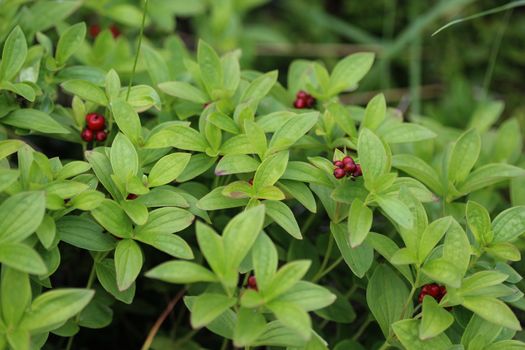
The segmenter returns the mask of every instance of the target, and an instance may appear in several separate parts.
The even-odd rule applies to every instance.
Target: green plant
[[[55,46],[49,23],[22,22],[22,27],[15,25],[4,40],[0,70],[0,260],[2,267],[0,286],[0,348],[26,349],[43,347],[50,334],[69,338],[66,347],[72,349],[82,328],[106,328],[111,322],[114,308],[148,296],[146,284],[156,293],[182,298],[190,314],[188,326],[172,337],[162,332],[151,345],[160,326],[152,327],[142,349],[209,346],[280,347],[291,349],[351,349],[395,347],[409,349],[517,349],[525,347],[519,339],[520,323],[513,310],[525,309],[520,275],[510,264],[520,261],[521,235],[525,232],[524,179],[522,138],[514,118],[493,129],[504,105],[490,101],[473,116],[466,131],[447,128],[423,116],[406,123],[398,110],[389,108],[382,93],[374,96],[365,107],[344,105],[338,95],[354,90],[373,65],[373,53],[351,54],[330,67],[315,61],[297,60],[289,67],[286,88],[277,81],[278,72],[241,71],[238,50],[219,55],[210,45],[200,40],[195,57],[185,49],[176,35],[167,37],[163,49],[148,41],[132,55],[128,40],[104,30],[90,43],[83,23],[60,28]],[[51,157],[40,151],[34,134],[79,145],[83,152],[78,159]],[[83,279],[84,288],[56,288],[68,265],[90,265],[85,274],[75,271],[74,285]],[[205,328],[215,334],[202,341],[195,333]],[[52,337],[46,346],[59,348],[62,344]],[[370,328],[378,324],[382,337]],[[38,41],[28,48],[29,37]],[[509,192],[512,207],[503,196]]]

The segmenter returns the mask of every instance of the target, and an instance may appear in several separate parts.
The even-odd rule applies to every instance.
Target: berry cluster
[[[250,289],[257,291],[258,289],[256,279],[253,275],[249,277],[247,283],[247,288]]]
[[[91,36],[91,37],[95,38],[99,35],[101,31],[101,27],[97,24],[94,24],[89,27],[89,32]],[[116,25],[112,24],[109,28],[109,29],[111,32],[113,37],[116,38],[121,35],[121,31],[119,29]]]
[[[86,122],[86,128],[82,131],[81,136],[82,139],[87,142],[90,142],[94,140],[101,142],[105,141],[107,137],[107,132],[104,130],[105,126],[105,118],[103,115],[96,113],[88,113],[85,118]]]
[[[431,283],[433,284],[428,284],[423,286],[419,295],[418,299],[419,303],[422,303],[425,296],[428,295],[440,302],[442,298],[446,295],[447,291],[445,286],[441,286],[435,283]]]
[[[312,108],[315,104],[316,101],[314,97],[306,92],[302,90],[301,90],[297,92],[295,101],[294,102],[294,107],[298,109],[308,108]]]
[[[353,159],[349,156],[345,156],[342,160],[337,160],[333,162],[334,166],[336,167],[333,174],[335,178],[340,179],[346,176],[350,176],[354,178],[357,177],[362,176],[362,171],[360,165],[355,163]]]

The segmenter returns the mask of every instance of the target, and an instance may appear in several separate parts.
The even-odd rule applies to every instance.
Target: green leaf
[[[440,306],[438,304],[434,298],[430,296],[425,296],[423,300],[422,315],[422,321],[419,328],[419,338],[422,340],[430,339],[442,333],[452,325],[454,321],[454,317],[448,312]]]
[[[226,268],[226,257],[222,237],[217,234],[212,228],[198,221],[196,222],[196,236],[202,254],[214,272],[221,277],[224,276]]]
[[[143,264],[143,255],[140,246],[134,241],[130,239],[122,239],[117,245],[115,252],[115,267],[118,290],[123,291],[130,287],[138,276]]]
[[[267,150],[267,143],[266,136],[263,129],[259,125],[254,122],[250,120],[244,120],[244,127],[246,135],[251,143],[253,148],[262,160],[265,155]]]
[[[0,159],[3,159],[16,152],[22,147],[26,144],[20,140],[15,140],[9,139],[11,140],[4,140],[0,141]]]
[[[182,238],[177,235],[166,233],[155,232],[145,233],[136,233],[135,239],[142,242],[152,246],[174,257],[185,259],[193,259],[194,257],[193,253],[189,245]]]
[[[374,130],[378,128],[384,120],[386,116],[386,102],[385,98],[383,94],[378,94],[370,100],[366,108],[364,117],[360,126],[360,128],[366,128],[370,130]]]
[[[57,289],[43,293],[33,300],[30,311],[24,317],[18,328],[28,330],[33,333],[49,331],[55,328],[73,316],[77,314],[86,307],[94,295],[94,291],[86,289]]]
[[[421,159],[411,155],[405,154],[400,154],[392,156],[392,165],[396,168],[401,170],[414,177],[423,183],[427,186],[433,191],[438,194],[442,194],[443,192],[441,183],[436,171],[430,166]]]
[[[254,172],[261,163],[252,157],[247,155],[240,155],[227,155],[221,158],[217,165],[215,169],[215,175],[220,176],[242,173]]]
[[[332,293],[327,289],[313,283],[305,281],[298,281],[294,286],[285,293],[278,297],[278,301],[290,302],[300,307],[306,311],[312,311],[322,309],[332,304],[336,299],[336,295]],[[257,279],[258,287],[260,281]]]
[[[278,75],[278,71],[275,70],[261,75],[253,80],[244,91],[240,99],[240,102],[259,101],[269,93],[271,89],[275,84],[277,80]]]
[[[238,313],[238,317],[236,327],[234,331],[233,339],[235,347],[241,347],[253,344],[258,337],[265,331],[266,321],[263,315],[256,310],[253,309],[241,308]]]
[[[492,229],[490,217],[488,211],[481,205],[473,201],[468,201],[466,208],[466,214],[468,225],[475,238],[478,243],[483,244],[484,242],[488,243],[491,241],[490,237]]]
[[[232,198],[224,196],[222,193],[225,187],[220,186],[216,188],[207,194],[198,201],[197,205],[200,209],[209,211],[214,210],[239,207],[247,205],[249,199],[245,198]]]
[[[279,201],[268,200],[264,202],[266,209],[266,214],[287,232],[293,237],[297,239],[302,239],[302,235],[294,215],[290,208],[285,204]]]
[[[298,260],[288,263],[280,268],[269,283],[264,293],[264,297],[267,302],[276,298],[288,291],[299,281],[304,277],[311,265],[311,261],[307,260]]]
[[[219,98],[218,93],[223,87],[223,71],[219,56],[210,45],[199,39],[197,51],[197,59],[199,66],[202,80],[210,96],[214,99]]]
[[[390,160],[384,145],[380,139],[371,131],[367,128],[363,128],[360,134],[358,142],[358,153],[363,173],[363,176],[368,189],[373,189],[376,184],[377,179],[388,172],[390,168]]]
[[[395,322],[403,318],[405,314],[411,315],[412,311],[412,303],[409,301],[407,311],[404,307],[409,297],[409,291],[406,285],[390,267],[382,264],[377,267],[369,281],[366,291],[366,297],[367,303],[372,313],[380,326],[384,336],[388,338],[391,333],[390,327]]]
[[[443,258],[439,258],[428,262],[422,267],[422,272],[433,280],[456,288],[460,287],[463,274],[458,267],[457,267],[451,262]]]
[[[470,260],[471,250],[471,246],[467,236],[460,224],[457,221],[453,220],[445,238],[443,254],[443,258],[452,263],[464,275],[468,268]]]
[[[18,109],[1,119],[2,123],[19,128],[26,129],[41,133],[66,134],[71,133],[48,114],[38,110],[28,108],[26,109]]]
[[[125,101],[121,99],[115,99],[110,104],[110,109],[116,123],[120,131],[130,139],[135,145],[139,144],[142,138],[142,134],[140,117],[131,105]]]
[[[388,128],[387,128],[380,133],[384,141],[390,144],[405,143],[417,142],[434,138],[437,136],[434,132],[420,125],[412,123],[395,123],[389,124]]]
[[[301,182],[295,181],[284,180],[280,180],[277,184],[284,192],[288,194],[295,199],[301,204],[308,210],[313,213],[317,213],[317,204],[315,198],[312,193],[308,186]]]
[[[102,233],[102,228],[90,219],[79,216],[66,216],[56,221],[56,230],[60,240],[79,248],[91,251],[109,251],[115,249],[115,240],[110,235]]]
[[[72,94],[76,95],[85,100],[90,101],[102,106],[108,106],[108,100],[103,90],[94,84],[86,80],[74,79],[73,80],[69,80],[61,84],[61,87],[68,92]]]
[[[372,226],[373,216],[372,210],[367,207],[360,199],[356,198],[352,203],[349,213],[348,218],[348,226],[349,242],[351,247],[354,248],[360,245],[366,238]]]
[[[104,259],[104,260],[96,262],[95,266],[96,268],[96,274],[99,281],[103,288],[116,298],[118,300],[127,304],[131,304],[134,298],[135,292],[135,282],[129,288],[124,291],[119,291],[117,284],[116,273],[115,268],[115,264],[113,259]]]
[[[438,243],[443,237],[449,228],[451,224],[451,217],[445,217],[437,220],[428,225],[421,235],[419,246],[417,254],[419,263],[423,263],[432,250]]]
[[[44,192],[38,191],[32,191],[30,192],[21,192],[6,199],[0,206],[0,243],[15,243],[20,242],[31,235],[40,225],[44,216],[46,202]]]
[[[278,255],[277,250],[271,239],[264,233],[259,235],[253,246],[251,255],[252,257],[252,263],[255,273],[258,289],[262,291],[265,291],[277,270],[278,262]]]
[[[25,61],[27,54],[27,45],[25,36],[20,27],[16,26],[8,36],[4,43],[2,54],[2,60],[0,64],[0,80],[4,80],[9,81],[13,79],[22,67]]]
[[[495,298],[480,296],[469,296],[463,298],[463,301],[462,305],[466,308],[472,311],[489,322],[518,331],[521,330],[520,323],[510,308],[503,302]]]
[[[132,223],[126,214],[116,202],[112,200],[106,199],[95,209],[91,211],[92,216],[108,231],[120,238],[130,238],[132,234]]]
[[[330,76],[328,95],[335,95],[342,91],[355,86],[367,73],[372,66],[374,59],[374,53],[357,53],[348,56],[337,63]]]
[[[469,128],[476,128],[480,134],[486,132],[500,117],[503,111],[505,106],[502,101],[490,101],[486,100],[478,105],[471,118],[469,124]]]
[[[127,183],[130,178],[137,175],[139,168],[139,160],[137,152],[133,144],[128,137],[121,133],[118,133],[113,142],[110,151],[110,159],[112,168],[115,175],[123,184]]]
[[[232,118],[225,114],[221,112],[217,111],[212,111],[207,117],[207,121],[212,124],[219,128],[232,134],[239,134],[240,130],[238,126]]]
[[[311,112],[298,115],[289,119],[286,123],[277,130],[272,137],[269,146],[269,154],[288,149],[316,125],[318,118],[318,112]]]
[[[197,103],[203,104],[209,101],[209,99],[207,95],[199,89],[188,83],[180,81],[169,81],[158,84],[159,89],[167,94],[181,99],[186,100]]]
[[[205,152],[209,145],[205,138],[197,131],[189,126],[179,125],[174,125],[153,134],[149,137],[144,147],[147,148],[160,148],[173,147],[185,150],[188,150],[200,152]]]
[[[335,239],[337,245],[346,263],[350,268],[354,274],[360,278],[362,278],[371,266],[374,258],[374,252],[372,247],[365,242],[356,248],[351,248],[347,239],[347,228],[342,224],[336,224],[332,222],[330,225],[330,229]]]
[[[257,190],[257,189],[273,185],[279,180],[284,173],[286,169],[288,163],[289,153],[288,151],[283,151],[264,159],[256,171],[253,183],[253,187]]]
[[[0,293],[2,297],[0,300],[3,318],[8,326],[15,327],[21,319],[26,309],[31,304],[31,293],[32,295],[30,280],[28,274],[4,266],[2,269],[2,274],[0,288]]]
[[[520,350],[525,349],[525,343],[522,342],[517,340],[503,340],[492,344],[491,344],[483,349],[486,350]]]
[[[147,207],[141,203],[134,200],[126,200],[119,203],[121,207],[126,213],[133,222],[138,225],[143,225],[147,222],[149,215]]]
[[[283,302],[279,301],[275,301],[267,305],[267,306],[274,314],[279,321],[283,323],[286,327],[291,329],[298,333],[302,339],[306,340],[310,339],[312,330],[311,320],[306,311],[305,311],[296,305],[292,303]]]
[[[406,229],[411,229],[414,224],[414,220],[413,215],[408,207],[400,200],[396,198],[388,196],[378,196],[374,197],[379,206],[387,216],[400,226]]]
[[[399,321],[392,325],[395,334],[403,346],[408,350],[420,350],[424,349],[441,350],[451,350],[451,341],[445,334],[441,334],[432,338],[425,340],[421,340],[418,335],[421,321],[413,319],[409,319],[405,320]]]
[[[494,233],[494,242],[509,242],[514,240],[520,236],[525,232],[525,206],[518,206],[516,207],[510,208],[500,213],[494,220],[492,224],[492,228]]]
[[[525,176],[525,170],[521,168],[507,164],[487,164],[478,168],[471,173],[466,180],[457,186],[460,193],[467,194],[511,178],[513,178]]]
[[[225,255],[228,257],[227,262],[229,269],[236,270],[244,258],[248,253],[262,229],[265,213],[265,207],[261,205],[246,210],[240,214],[236,215],[226,226],[223,233],[223,238]]]
[[[162,185],[167,184],[176,179],[183,171],[189,162],[191,155],[188,153],[172,153],[160,159],[153,167],[150,172],[148,176],[148,185],[151,187],[161,186]]]
[[[236,302],[235,298],[226,296],[221,294],[210,293],[206,293],[194,298],[193,305],[192,305],[190,321],[192,326],[195,328],[200,328],[207,325],[233,306]]]
[[[477,161],[481,150],[481,139],[479,134],[476,129],[470,129],[461,135],[455,143],[454,143],[448,163],[448,179],[455,183],[460,183],[466,179]]]
[[[31,345],[31,341],[29,332],[25,330],[18,329],[16,330],[11,332],[7,334],[6,335],[8,342],[12,349],[21,350],[29,350]]]
[[[137,236],[152,234],[169,234],[181,231],[189,226],[193,221],[195,217],[188,211],[184,209],[172,207],[165,207],[163,208],[157,209],[150,212],[148,221],[145,225],[139,226],[135,230]]]
[[[265,345],[270,346],[305,346],[305,341],[297,332],[286,327],[282,322],[278,321],[272,321],[266,325],[266,328],[263,334],[259,337],[254,345],[255,346]]]
[[[481,289],[500,284],[507,280],[508,276],[507,274],[497,271],[486,270],[477,272],[469,276],[464,279],[461,287],[458,291],[458,293],[464,296],[473,295],[480,292]]]
[[[20,271],[30,273],[28,274],[43,275],[47,273],[47,268],[42,259],[34,249],[22,243],[4,243],[0,245],[0,263],[4,264]]]
[[[500,259],[514,261],[521,261],[521,255],[520,251],[516,246],[511,243],[507,242],[501,242],[499,243],[491,244],[484,249],[488,254]]]
[[[494,342],[495,340],[501,332],[503,327],[499,326],[487,321],[480,317],[473,313],[465,329],[461,338],[461,343],[467,350],[471,347],[481,346],[485,346]]]
[[[151,278],[160,280],[171,283],[183,284],[201,282],[216,282],[217,278],[211,271],[195,263],[183,261],[169,261],[157,266],[146,273],[145,276]]]
[[[55,55],[56,62],[58,66],[62,66],[80,47],[84,41],[85,36],[86,32],[86,26],[84,22],[73,25],[66,29],[61,35],[58,41],[56,50]]]

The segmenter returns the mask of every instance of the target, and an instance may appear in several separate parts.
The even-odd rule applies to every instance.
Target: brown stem
[[[178,302],[184,295],[186,291],[185,289],[182,289],[168,304],[162,313],[158,318],[155,323],[151,328],[145,341],[141,349],[142,350],[148,350],[150,347],[153,341],[161,326],[165,320],[172,311],[175,306]]]

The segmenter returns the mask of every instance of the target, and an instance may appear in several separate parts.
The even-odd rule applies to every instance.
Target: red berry
[[[315,104],[315,99],[311,96],[309,94],[307,98],[305,98],[307,107],[310,108],[314,106]]]
[[[89,32],[91,36],[91,37],[96,38],[99,34],[101,30],[100,26],[98,24],[94,24],[89,27]]]
[[[342,161],[345,164],[349,163],[354,164],[355,164],[354,159],[353,161],[352,157],[348,156],[345,156]]]
[[[343,168],[344,166],[343,162],[339,160],[337,160],[333,162],[334,166],[336,166],[338,168]]]
[[[90,142],[93,141],[94,135],[93,131],[89,129],[84,129],[81,134],[81,138],[86,142]]]
[[[355,165],[355,170],[352,175],[355,177],[363,176],[362,175],[362,170],[360,165],[358,164]]]
[[[299,90],[296,95],[296,98],[299,99],[304,99],[308,97],[309,96],[311,96],[303,90]]]
[[[107,137],[107,133],[105,131],[101,130],[102,131],[97,131],[95,135],[95,139],[99,142],[101,142],[105,141]]]
[[[253,275],[248,278],[247,287],[250,289],[258,290],[256,279]]]
[[[120,36],[121,35],[121,31],[120,30],[117,26],[113,24],[113,25],[109,26],[111,27],[109,28],[114,38],[116,38]]]
[[[304,99],[296,99],[294,103],[294,107],[298,109],[302,109],[306,107],[306,101],[305,103]]]
[[[131,193],[127,195],[126,199],[129,200],[133,200],[139,197],[138,196],[138,195]]]
[[[440,287],[436,284],[434,283],[429,285],[429,293],[432,297],[436,298],[440,296],[441,292],[441,291]]]
[[[343,169],[339,168],[336,168],[333,173],[335,178],[338,179],[339,179],[343,178],[346,174],[346,173]]]
[[[418,300],[420,304],[422,303],[425,296],[428,295],[428,294],[423,291],[421,291],[418,297]]]
[[[101,114],[95,113],[89,113],[91,114],[87,114],[85,119],[86,119],[87,128],[88,128],[93,131],[98,131],[104,129],[105,125],[105,118]]]
[[[343,168],[348,175],[349,175],[353,174],[356,169],[356,167],[355,163],[351,162],[352,163],[348,162],[349,163],[345,163]]]
[[[253,178],[249,180],[248,183],[252,186],[253,186]]]

